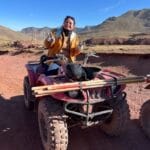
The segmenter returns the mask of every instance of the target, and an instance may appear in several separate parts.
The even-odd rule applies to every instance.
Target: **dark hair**
[[[76,23],[75,20],[75,18],[71,16],[66,16],[64,20],[64,22],[68,19],[69,19],[73,20],[74,24]]]

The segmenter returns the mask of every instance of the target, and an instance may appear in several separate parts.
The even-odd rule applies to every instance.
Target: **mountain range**
[[[76,28],[76,31],[79,35],[82,40],[89,39],[87,38],[114,37],[129,37],[132,35],[140,35],[138,34],[150,35],[150,9],[143,9],[141,10],[131,10],[125,13],[118,17],[113,16],[109,18],[108,18],[103,22],[97,25],[91,26],[87,26],[83,28]],[[40,28],[32,27],[28,27],[23,29],[19,32],[14,31],[8,28],[1,26],[0,27],[0,40],[16,40],[14,39],[21,40],[36,40],[34,39],[40,40],[44,40],[44,39],[52,28],[46,27]]]

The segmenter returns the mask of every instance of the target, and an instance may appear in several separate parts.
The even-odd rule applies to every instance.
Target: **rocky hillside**
[[[114,36],[118,37],[124,37],[135,34],[144,33],[150,33],[150,9],[142,9],[144,10],[133,11],[129,11],[122,15],[118,17],[111,17],[107,19],[102,23],[98,25],[90,27],[84,29],[80,32],[81,36],[85,38],[90,37],[110,37]]]
[[[118,17],[113,16],[107,19],[103,22],[100,24],[93,26],[87,26],[84,28],[77,28],[76,31],[78,32],[82,39],[94,38],[105,37],[129,37],[130,35],[142,33],[150,33],[150,9],[145,9],[136,11],[132,10],[125,13]],[[50,28],[47,27],[43,28],[35,28],[31,27],[33,28],[26,28],[21,31],[21,32],[25,33],[30,36],[42,39],[50,29]]]
[[[49,32],[50,32],[51,28],[45,27],[41,28],[31,27],[27,27],[29,28],[25,28],[21,30],[21,33],[23,33],[29,36],[34,40],[36,39],[43,40],[44,40]]]
[[[22,33],[18,32],[17,32],[5,27],[0,25],[0,43],[5,42],[19,40],[29,40],[30,37],[26,37],[28,36]]]

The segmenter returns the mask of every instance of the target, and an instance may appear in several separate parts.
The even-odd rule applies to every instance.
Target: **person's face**
[[[74,21],[70,18],[68,18],[63,24],[64,29],[71,31],[73,30],[75,25],[74,26]]]

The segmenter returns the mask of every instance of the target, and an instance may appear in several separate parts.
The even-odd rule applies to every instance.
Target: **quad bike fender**
[[[51,85],[55,83],[51,80],[49,80],[51,79],[44,74],[41,74],[38,78],[36,84],[39,85],[44,85],[42,86],[47,85]]]
[[[38,77],[38,76],[35,75],[32,71],[28,71],[29,82],[32,87],[36,85],[36,81]]]
[[[102,76],[104,76],[102,77],[107,80],[114,79],[123,78],[127,77],[123,75],[112,71],[107,69],[105,69],[101,71],[98,73]]]
[[[38,64],[26,64],[27,71],[29,80],[29,82],[32,87],[36,85],[36,81],[38,77],[37,73],[36,75],[36,70],[38,66]]]

